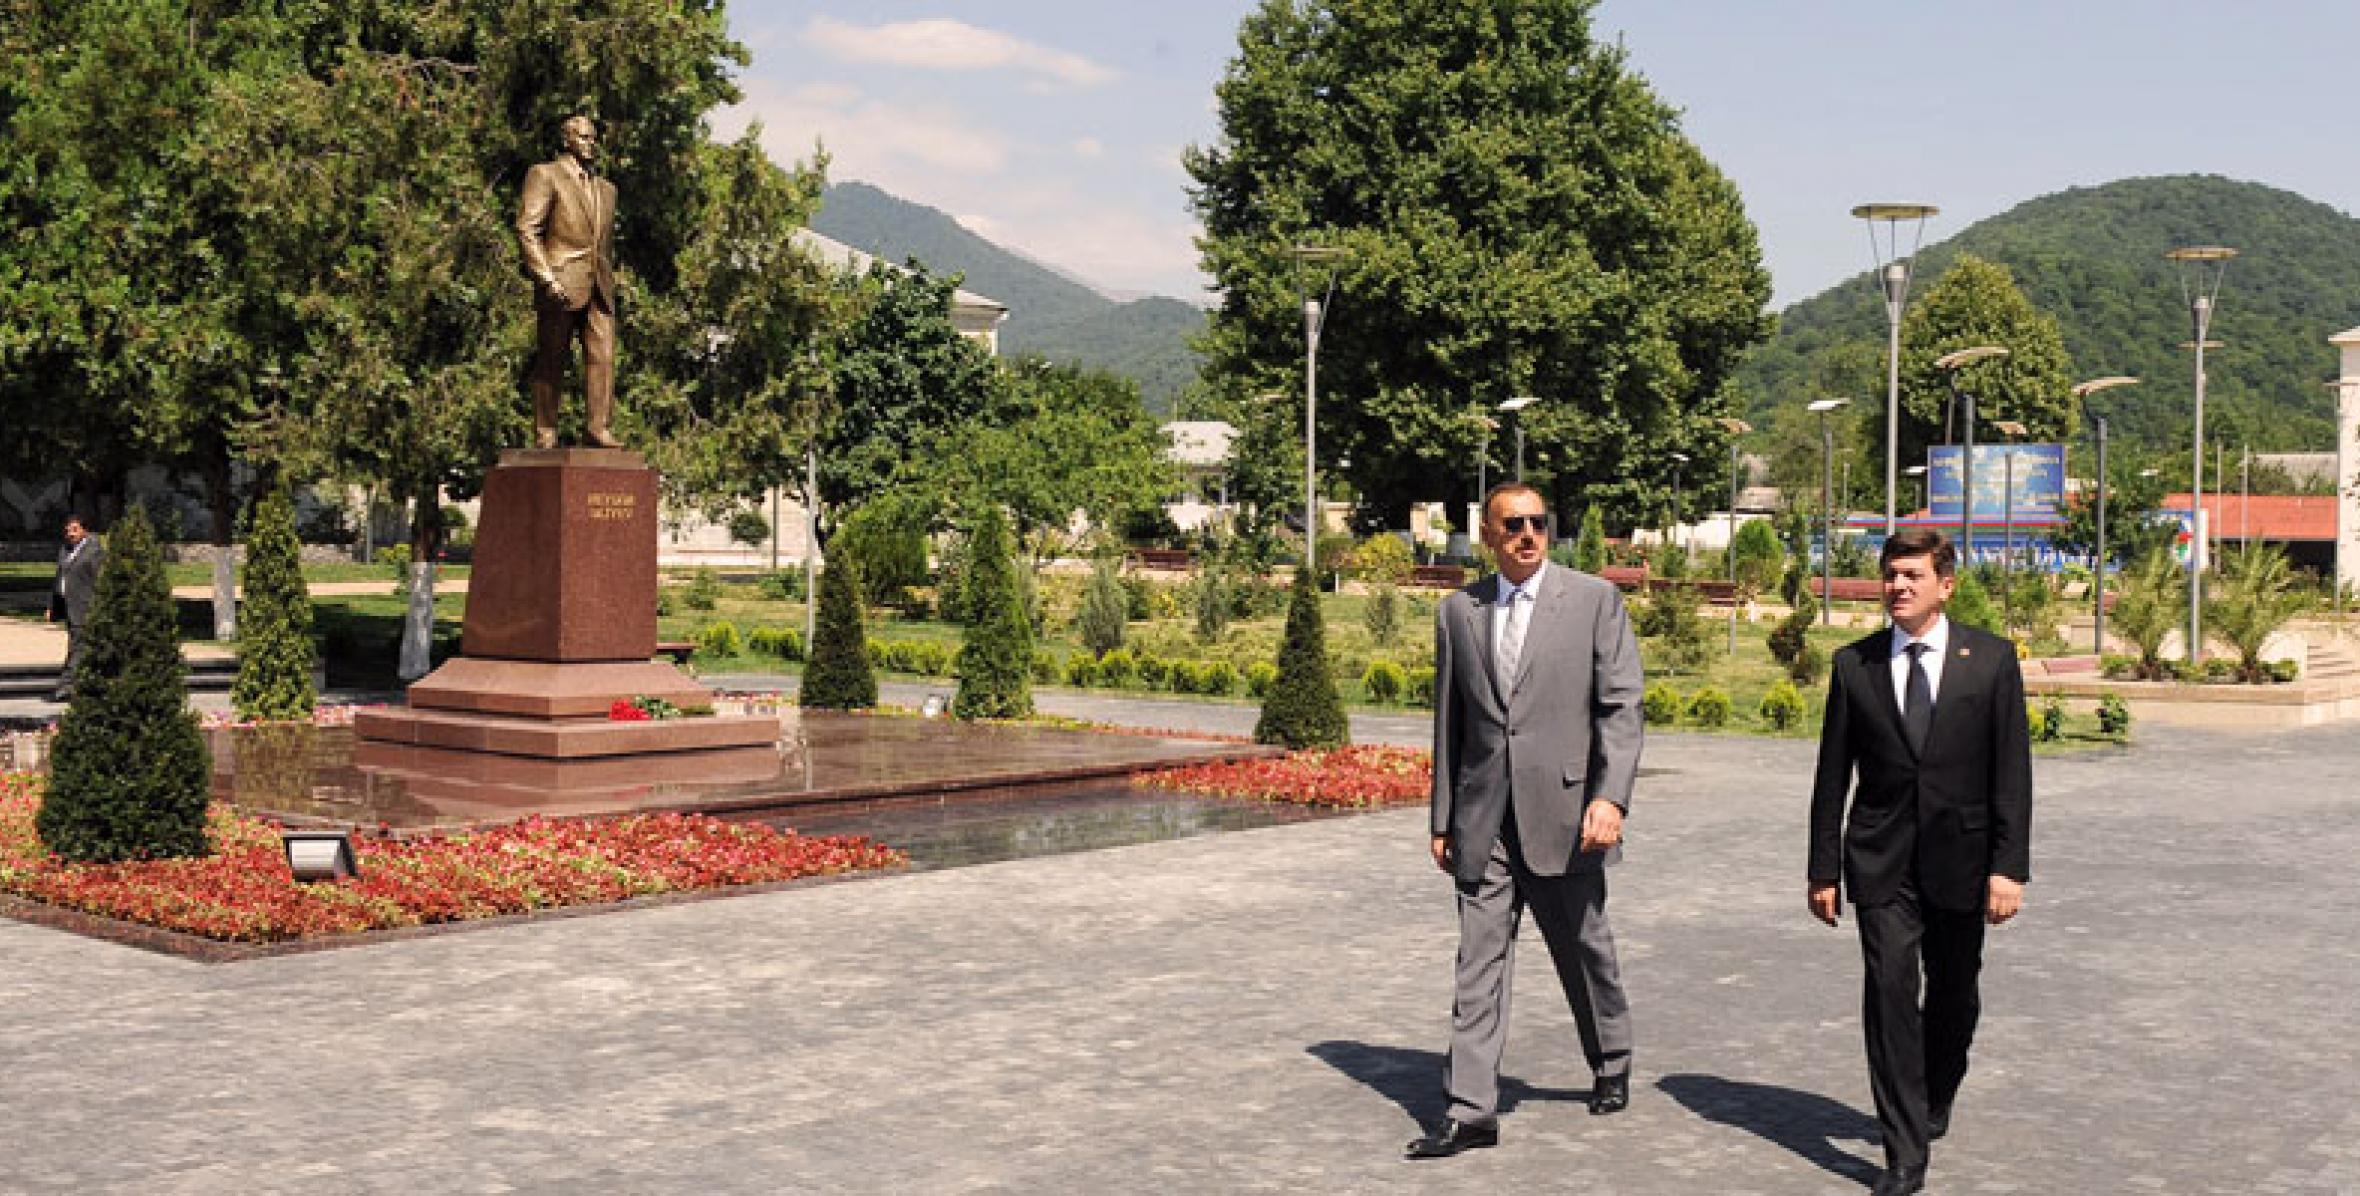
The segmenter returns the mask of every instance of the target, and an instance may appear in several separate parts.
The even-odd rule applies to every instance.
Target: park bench
[[[1414,587],[1444,589],[1457,589],[1466,584],[1467,571],[1465,567],[1456,565],[1419,565],[1413,567],[1407,584]]]
[[[655,654],[669,658],[675,665],[686,666],[698,648],[694,641],[660,641],[655,648]]]
[[[1880,602],[1882,598],[1882,582],[1872,579],[1837,577],[1832,580],[1833,597],[1839,601],[1864,602]],[[1808,581],[1809,592],[1824,599],[1827,593],[1820,576],[1814,574]]]
[[[1599,576],[1626,591],[1637,590],[1647,582],[1647,571],[1644,566],[1606,566],[1599,570]]]
[[[1185,571],[1193,567],[1193,555],[1185,549],[1134,548],[1128,554],[1131,561],[1137,568],[1170,571]]]

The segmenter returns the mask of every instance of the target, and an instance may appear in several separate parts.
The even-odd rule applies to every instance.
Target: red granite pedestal
[[[657,476],[638,454],[619,449],[510,450],[489,474],[483,493],[460,654],[409,688],[409,706],[357,713],[354,731],[364,741],[558,761],[759,747],[777,743],[779,720],[769,716],[705,716],[638,722],[609,720],[612,705],[638,697],[658,698],[684,709],[710,705],[713,693],[669,663],[656,661]]]

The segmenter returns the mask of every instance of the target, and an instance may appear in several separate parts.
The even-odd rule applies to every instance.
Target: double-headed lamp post
[[[1333,266],[1348,256],[1348,251],[1338,247],[1310,244],[1297,244],[1288,249],[1288,255],[1300,266],[1329,265],[1325,299],[1314,298],[1307,287],[1303,290],[1302,309],[1306,346],[1305,402],[1306,459],[1305,565],[1315,578],[1317,569],[1316,544],[1319,531],[1316,454],[1317,354],[1327,310],[1327,301],[1332,300],[1335,281]]]
[[[2192,246],[2170,250],[2165,257],[2178,265],[2183,296],[2189,307],[2192,321],[2194,360],[2194,406],[2192,444],[2192,518],[2195,528],[2188,571],[2188,618],[2186,660],[2193,665],[2202,656],[2202,572],[2204,540],[2203,475],[2204,440],[2203,419],[2206,378],[2204,362],[2210,323],[2227,262],[2238,254],[2236,249],[2219,246]]]
[[[1830,415],[1851,402],[1846,398],[1830,398],[1811,401],[1805,409],[1819,415],[1823,437],[1822,538],[1822,565],[1821,626],[1831,626],[1832,608],[1833,488],[1833,442]]]
[[[1914,259],[1922,239],[1924,219],[1939,213],[1933,205],[1910,203],[1869,203],[1854,207],[1851,215],[1864,221],[1869,231],[1873,258],[1878,263],[1877,277],[1888,320],[1888,366],[1885,504],[1885,534],[1888,539],[1895,533],[1897,513],[1896,509],[1899,408],[1898,356],[1901,325]],[[1898,249],[1898,232],[1905,222],[1913,228],[1912,249],[1905,256]],[[1878,239],[1877,225],[1881,220],[1886,226],[1883,242]]]
[[[1732,589],[1728,634],[1728,650],[1732,657],[1736,654],[1738,609],[1736,598],[1737,560],[1735,553],[1735,540],[1738,528],[1738,512],[1741,484],[1740,439],[1752,431],[1751,425],[1744,420],[1732,417],[1720,417],[1717,422],[1729,436],[1730,454],[1730,494],[1725,552],[1728,576]]]
[[[1967,366],[1984,360],[2007,357],[2009,350],[1995,345],[1979,345],[1956,350],[1937,358],[1934,364],[1947,373],[1953,403],[1963,405],[1961,426],[1963,433],[1960,467],[1960,541],[1957,547],[1962,561],[1970,560],[1972,549],[1972,515],[1974,503],[1974,468],[1973,461],[1976,396],[1959,386],[1959,371]]]
[[[1501,402],[1496,409],[1504,413],[1516,414],[1516,439],[1514,480],[1519,483],[1524,482],[1525,418],[1519,413],[1540,401],[1539,396],[1519,395]]]
[[[2093,583],[2094,653],[2104,655],[2107,565],[2108,560],[2106,530],[2108,471],[2107,457],[2108,425],[2106,417],[2092,401],[2093,397],[2107,390],[2138,383],[2137,377],[2109,376],[2089,380],[2075,385],[2072,389],[2093,429],[2096,447],[2096,536],[2093,560]]]

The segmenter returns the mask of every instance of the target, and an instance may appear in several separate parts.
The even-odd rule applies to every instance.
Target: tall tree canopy
[[[2076,380],[2055,319],[2035,307],[2019,289],[2007,267],[1963,254],[1903,319],[1900,368],[1902,407],[1900,444],[1902,466],[1924,463],[1927,446],[1963,436],[1963,411],[1946,420],[1951,402],[1951,378],[1934,362],[1954,350],[1985,344],[2007,348],[2009,356],[1961,367],[1959,388],[1975,395],[1978,443],[1995,441],[1991,422],[2010,419],[2027,425],[2029,442],[2059,441],[2072,436],[2079,418],[2070,389]],[[1869,451],[1875,470],[1882,472],[1884,437],[1872,436]],[[1882,402],[1870,403],[1881,420]]]
[[[1301,392],[1304,296],[1325,296],[1331,267],[1298,265],[1288,247],[1311,243],[1343,249],[1319,356],[1321,461],[1351,457],[1351,481],[1396,523],[1412,500],[1470,493],[1479,430],[1467,408],[1529,393],[1546,401],[1523,413],[1533,472],[1563,510],[1576,499],[1603,501],[1622,525],[1669,504],[1674,451],[1702,458],[1726,448],[1716,417],[1732,407],[1724,385],[1743,350],[1768,334],[1769,281],[1736,189],[1682,136],[1676,115],[1591,28],[1589,0],[1268,0],[1241,24],[1238,53],[1217,89],[1222,136],[1185,154],[1205,265],[1225,295],[1204,342],[1212,382],[1234,395]]]

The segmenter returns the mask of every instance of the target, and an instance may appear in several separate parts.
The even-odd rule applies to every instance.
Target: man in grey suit
[[[58,683],[50,698],[54,703],[70,701],[83,647],[83,632],[93,599],[104,552],[102,543],[90,536],[81,517],[69,513],[63,524],[64,545],[60,552],[57,576],[46,618],[51,621],[65,619],[69,645]]]
[[[1530,906],[1558,970],[1594,1080],[1588,1110],[1596,1116],[1627,1107],[1632,1043],[1627,1005],[1607,916],[1605,866],[1617,861],[1643,739],[1643,675],[1638,648],[1620,595],[1611,582],[1547,562],[1548,518],[1541,494],[1521,484],[1505,484],[1485,496],[1482,540],[1497,556],[1501,570],[1447,597],[1438,611],[1431,832],[1432,858],[1455,880],[1460,921],[1445,1124],[1407,1146],[1410,1158],[1439,1158],[1498,1143],[1498,1075],[1507,1033],[1513,948],[1523,909]]]

